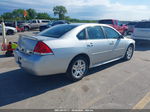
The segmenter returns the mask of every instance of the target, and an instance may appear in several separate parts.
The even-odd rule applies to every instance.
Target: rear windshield
[[[38,34],[41,36],[51,37],[55,38],[59,38],[63,35],[76,27],[78,26],[76,25],[57,25],[59,26],[55,26],[40,33]]]
[[[140,22],[136,24],[135,28],[150,28],[150,22]]]
[[[113,24],[113,21],[111,20],[101,20],[99,21],[98,22],[98,23],[105,24]]]

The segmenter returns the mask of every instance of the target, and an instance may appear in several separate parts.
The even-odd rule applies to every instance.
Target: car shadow
[[[14,57],[13,55],[9,56],[4,55],[0,55],[0,58],[3,58]]]
[[[0,106],[3,106],[20,101],[21,101],[28,98],[42,94],[48,91],[54,90],[68,85],[74,83],[71,81],[65,76],[67,74],[59,74],[47,76],[40,77],[32,75],[28,73],[21,69],[16,69],[18,70],[15,70],[3,73],[0,74]],[[104,65],[90,69],[88,75],[99,72],[102,70],[106,69],[116,64],[123,62],[124,61],[119,60],[119,61],[114,62]]]
[[[136,42],[136,46],[135,50],[138,51],[146,51],[150,50],[150,41],[138,41]]]

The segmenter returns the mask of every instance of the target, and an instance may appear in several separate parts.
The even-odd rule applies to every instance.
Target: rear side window
[[[76,27],[78,26],[76,25],[57,25],[59,26],[55,26],[49,29],[42,31],[44,32],[39,33],[40,36],[44,36],[48,37],[59,38],[63,35]]]
[[[107,27],[103,27],[104,30],[106,34],[107,38],[112,39],[116,39],[120,37],[118,36],[120,36],[118,32],[117,33],[114,29]]]
[[[81,31],[77,36],[77,37],[79,40],[83,40],[86,39],[86,33],[85,29]]]
[[[135,28],[150,28],[150,22],[140,22],[136,24]]]
[[[111,20],[99,20],[98,23],[105,24],[113,24],[113,21]]]
[[[88,27],[87,30],[89,39],[104,39],[105,37],[102,30],[100,26],[96,26],[92,27]]]

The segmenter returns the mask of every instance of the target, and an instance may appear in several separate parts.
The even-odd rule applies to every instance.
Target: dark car
[[[46,25],[44,25],[40,26],[39,30],[42,31],[53,26],[63,24],[69,24],[69,22],[65,20],[57,20],[59,21],[50,22]]]

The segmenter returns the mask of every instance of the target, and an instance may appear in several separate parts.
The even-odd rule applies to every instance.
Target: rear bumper
[[[42,56],[36,55],[28,55],[16,50],[15,52],[14,50],[14,54],[16,62],[18,63],[21,68],[32,74],[39,76],[52,75],[52,74],[65,73],[67,69],[67,65],[67,64],[69,64],[62,61],[61,63],[59,59],[55,59],[57,58],[53,55]]]

